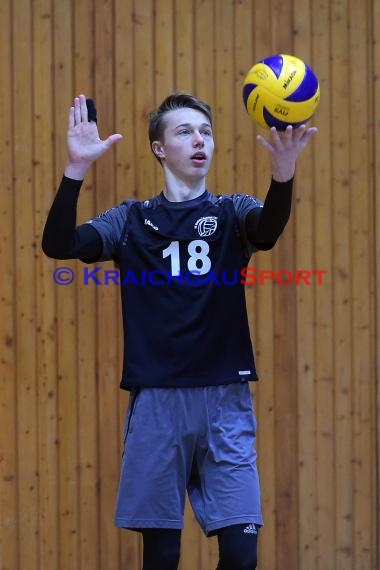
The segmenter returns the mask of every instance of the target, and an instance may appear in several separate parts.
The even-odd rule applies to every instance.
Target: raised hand
[[[66,176],[77,179],[82,179],[92,163],[105,153],[113,144],[122,139],[122,134],[114,134],[103,140],[100,139],[97,125],[94,121],[89,121],[85,95],[82,94],[74,99],[74,106],[70,108],[69,117],[69,122],[67,135],[68,161],[65,171]]]
[[[270,130],[269,140],[260,135],[257,138],[262,145],[271,153],[272,175],[274,179],[280,182],[284,182],[294,177],[296,160],[301,152],[307,145],[312,137],[319,130],[314,127],[307,128],[306,125],[302,125],[294,130],[292,126],[288,126],[285,131],[279,132],[274,126]]]

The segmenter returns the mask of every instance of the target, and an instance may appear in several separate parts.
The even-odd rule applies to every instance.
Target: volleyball
[[[316,111],[320,98],[320,91],[318,79],[312,69],[302,60],[292,55],[278,54],[266,58],[255,64],[249,71],[244,80],[243,87],[243,98],[246,109],[251,118],[261,126],[267,129],[274,127],[279,131],[285,130],[287,126],[291,125],[295,128],[309,121]]]

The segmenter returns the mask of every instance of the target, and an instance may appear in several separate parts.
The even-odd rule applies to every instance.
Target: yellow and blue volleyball
[[[320,91],[318,79],[310,66],[300,59],[292,55],[278,54],[266,58],[258,62],[251,68],[245,78],[243,85],[243,100],[248,113],[254,121],[264,128],[268,129],[275,126],[277,130],[285,130],[287,126],[291,125],[295,128],[309,121],[315,112],[320,101]]]

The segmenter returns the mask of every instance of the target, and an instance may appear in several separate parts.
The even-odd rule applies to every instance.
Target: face
[[[165,124],[162,141],[153,141],[152,146],[155,153],[161,160],[164,169],[168,169],[176,176],[184,180],[188,179],[190,180],[199,179],[205,177],[209,169],[213,155],[214,147],[213,135],[211,126],[207,116],[197,110],[189,108],[183,108],[167,112],[164,118]]]

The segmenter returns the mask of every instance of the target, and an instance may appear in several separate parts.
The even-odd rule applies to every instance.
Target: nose
[[[196,130],[194,133],[193,140],[193,145],[197,147],[203,147],[204,145],[204,139],[202,135],[199,131]]]

